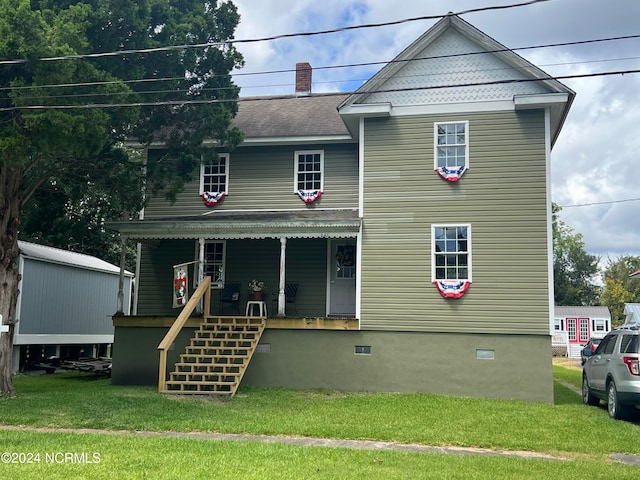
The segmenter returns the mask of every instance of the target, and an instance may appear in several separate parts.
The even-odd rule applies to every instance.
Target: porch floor
[[[359,330],[359,320],[352,317],[266,317],[266,329],[305,329],[328,330]],[[177,316],[149,315],[137,315],[133,316],[116,316],[112,317],[114,327],[171,327],[175,321]],[[187,321],[184,327],[191,327],[198,328],[203,319],[203,316],[192,316]],[[232,318],[244,317],[244,315],[211,315],[211,317]]]

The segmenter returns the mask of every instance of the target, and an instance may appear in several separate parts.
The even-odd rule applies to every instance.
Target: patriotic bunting
[[[447,181],[453,182],[457,182],[462,175],[465,171],[465,166],[461,166],[459,167],[449,167],[451,168],[443,167],[437,167],[436,170],[441,178]]]
[[[203,192],[201,195],[206,206],[214,206],[218,203],[224,198],[225,194],[224,192]]]
[[[470,281],[464,280],[437,280],[433,282],[435,283],[441,295],[445,298],[454,298],[456,299],[462,297],[466,292],[470,284]]]
[[[311,203],[321,197],[322,192],[319,190],[302,190],[302,189],[297,191],[298,196],[306,203]]]

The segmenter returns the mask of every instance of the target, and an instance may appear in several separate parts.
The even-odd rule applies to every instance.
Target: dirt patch
[[[553,357],[553,364],[556,365],[571,369],[580,370],[582,369],[581,363],[580,359],[569,358],[565,357]]]

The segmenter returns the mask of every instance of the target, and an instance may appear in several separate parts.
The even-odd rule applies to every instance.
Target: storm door
[[[329,315],[335,315],[354,316],[356,309],[356,244],[355,240],[341,240],[331,240],[329,264],[330,273],[329,278]]]

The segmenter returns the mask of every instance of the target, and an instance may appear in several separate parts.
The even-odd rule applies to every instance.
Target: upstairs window
[[[214,152],[210,152],[203,155],[203,160],[201,165],[200,184],[200,193],[206,205],[212,206],[218,203],[228,192],[228,180],[229,154],[217,154]]]
[[[450,181],[457,181],[460,177],[469,167],[469,161],[468,154],[469,150],[468,133],[468,121],[461,122],[449,122],[435,123],[434,128],[434,168],[443,179]]]
[[[294,191],[300,196],[302,200],[308,203],[316,200],[321,196],[323,189],[323,183],[324,151],[295,151],[295,178],[294,183],[295,187]]]

